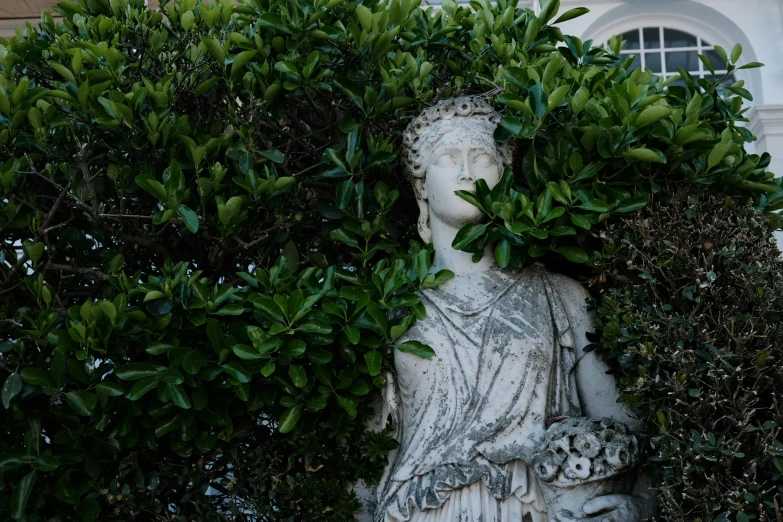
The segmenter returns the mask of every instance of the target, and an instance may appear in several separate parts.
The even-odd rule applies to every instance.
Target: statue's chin
[[[471,206],[469,209],[462,209],[456,208],[451,212],[436,214],[437,219],[450,226],[451,227],[459,229],[470,224],[477,224],[486,221],[486,216],[477,209]]]

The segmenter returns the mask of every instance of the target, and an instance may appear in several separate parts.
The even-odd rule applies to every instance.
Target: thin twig
[[[8,293],[9,293],[14,290],[20,286],[24,283],[24,281],[20,281],[20,282],[13,286],[6,289],[0,290],[0,295],[2,295]]]
[[[55,270],[82,275],[93,275],[103,280],[107,280],[109,276],[108,276],[97,268],[82,268],[70,265],[47,263],[43,270]]]
[[[276,226],[271,227],[271,228],[261,232],[259,237],[249,242],[246,242],[237,236],[233,236],[234,240],[247,250],[269,239],[269,232],[276,230],[278,227]]]
[[[74,219],[73,216],[66,221],[57,225],[54,225],[47,228],[43,229],[41,233],[45,236],[49,232],[56,229],[61,228],[65,226],[71,222]]]
[[[146,219],[153,219],[153,216],[146,215],[126,214],[118,214],[102,213],[98,215],[99,217],[122,218]]]

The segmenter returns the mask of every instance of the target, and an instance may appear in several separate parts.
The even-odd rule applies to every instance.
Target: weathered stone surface
[[[567,514],[570,518],[575,516],[574,509],[599,496],[631,492],[634,477],[629,473],[638,464],[640,454],[638,440],[624,424],[608,418],[598,419],[565,417],[554,423],[547,429],[538,451],[533,457],[531,463],[538,478],[547,507],[550,512]]]
[[[361,489],[366,508],[362,519],[378,522],[417,521],[521,521],[532,522],[584,520],[631,522],[641,519],[649,509],[644,495],[628,495],[635,476],[633,469],[638,459],[638,442],[628,430],[638,424],[617,401],[615,382],[596,355],[584,351],[593,322],[585,302],[587,293],[578,283],[538,265],[524,270],[500,270],[490,250],[479,263],[473,263],[471,255],[451,248],[456,232],[464,225],[484,218],[477,209],[454,194],[456,190],[473,190],[479,177],[493,187],[512,158],[509,145],[499,146],[492,137],[499,117],[482,99],[460,98],[441,102],[414,120],[405,135],[405,162],[421,208],[419,228],[423,240],[432,241],[436,254],[434,270],[451,269],[456,276],[440,288],[422,292],[428,315],[400,340],[415,339],[432,346],[437,354],[429,361],[401,351],[396,356],[396,379],[390,376],[376,428],[391,418],[401,447],[392,454],[381,483],[375,490]]]

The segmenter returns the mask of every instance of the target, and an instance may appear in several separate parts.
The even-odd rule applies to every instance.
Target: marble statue
[[[463,225],[484,219],[479,210],[454,194],[458,190],[474,190],[476,179],[483,178],[490,187],[497,183],[505,166],[511,165],[511,146],[493,140],[499,116],[483,99],[465,97],[441,101],[411,122],[404,136],[404,162],[420,206],[419,231],[424,242],[432,242],[436,253],[433,270],[450,269],[456,276],[439,288],[421,293],[428,312],[400,341],[414,339],[430,345],[436,353],[430,361],[401,351],[395,354],[396,373],[390,377],[378,418],[381,425],[391,418],[400,447],[391,455],[380,484],[372,491],[363,490],[365,509],[363,520],[378,522],[566,522],[592,520],[599,522],[635,522],[652,515],[649,488],[637,468],[638,442],[633,434],[639,424],[619,401],[614,379],[598,356],[584,350],[593,321],[586,304],[587,292],[577,282],[537,265],[523,270],[499,269],[491,249],[475,264],[470,254],[452,249],[453,238]]]

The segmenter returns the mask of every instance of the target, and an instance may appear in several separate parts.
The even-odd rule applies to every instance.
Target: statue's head
[[[483,178],[490,188],[498,182],[505,166],[511,165],[512,149],[510,144],[498,144],[494,138],[494,133],[501,116],[484,100],[470,96],[444,100],[427,109],[409,124],[403,136],[404,149],[403,160],[406,171],[412,182],[420,210],[418,225],[420,235],[425,242],[431,242],[430,218],[434,217],[454,227],[460,227],[468,223],[480,221],[483,216],[480,210],[455,194],[457,190],[474,191],[476,179]]]

